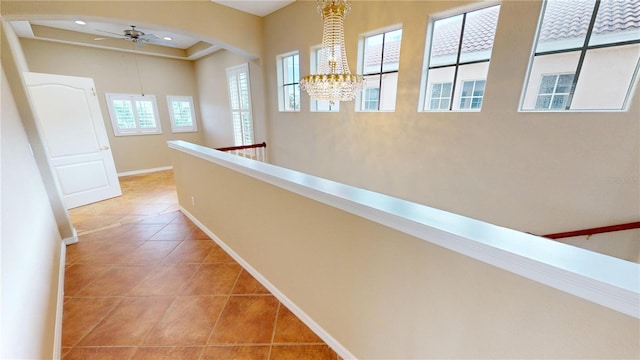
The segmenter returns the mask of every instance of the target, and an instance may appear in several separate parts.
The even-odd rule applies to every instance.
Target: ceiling
[[[61,20],[28,20],[12,21],[11,24],[19,37],[31,38],[114,50],[143,52],[152,55],[193,60],[221,49],[205,39],[175,30],[165,29],[158,27],[136,26],[136,30],[141,31],[155,39],[152,43],[145,42],[140,46],[133,46],[131,41],[124,39],[124,31],[131,29],[131,24],[114,21],[109,22],[85,20],[86,24],[80,25],[69,19]],[[222,1],[212,0],[213,2],[262,17],[296,1],[294,0],[230,0]],[[166,37],[172,40],[162,40]]]
[[[211,0],[214,2],[226,6],[234,8],[238,10],[250,13],[259,16],[265,16],[296,1],[294,0],[233,0],[221,1]]]

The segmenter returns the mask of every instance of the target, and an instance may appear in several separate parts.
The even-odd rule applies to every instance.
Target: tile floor
[[[172,171],[120,178],[124,196],[70,210],[70,216],[80,236],[80,242],[67,247],[62,343],[64,360],[83,359],[330,359],[339,359],[338,355],[203,232],[178,211]]]

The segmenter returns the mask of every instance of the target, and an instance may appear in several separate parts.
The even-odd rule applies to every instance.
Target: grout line
[[[80,293],[96,281],[102,276],[106,273],[114,268],[117,264],[101,264],[81,263],[75,263],[72,265],[105,265],[108,267],[102,271],[98,274],[88,283],[83,287],[77,291],[76,291],[75,295],[71,296],[64,295],[66,296],[64,297],[70,297],[68,298],[77,297],[87,297],[85,296],[78,296]],[[65,278],[66,276],[66,268],[65,270]],[[66,283],[66,278],[65,281]]]
[[[241,274],[242,274],[242,267],[241,269],[236,277],[236,278],[232,287],[229,294],[227,294],[227,298],[224,305],[221,310],[205,342],[205,346],[209,341],[211,337],[212,337],[223,314],[231,298],[231,294],[233,290],[237,284]],[[202,264],[204,264],[205,257]],[[212,250],[208,251],[211,252]],[[207,256],[208,258],[208,253]]]
[[[177,299],[179,295],[173,295],[171,301],[163,313],[159,316],[152,326],[151,325],[145,334],[141,339],[141,345],[138,345],[138,347],[143,346],[148,337],[155,328],[165,316]],[[150,296],[132,296],[136,298],[148,297]],[[167,295],[167,297],[169,296],[171,295]]]
[[[206,346],[213,335],[224,312],[229,302],[230,298],[228,295],[224,305],[221,310],[208,336],[206,342],[205,340],[205,344]]]
[[[278,305],[276,313],[276,316],[274,320],[273,328],[270,346],[269,345],[269,350],[267,360],[270,360],[271,358],[272,351],[276,333],[277,325],[281,307],[282,305],[280,301],[278,299]]]
[[[80,236],[85,235],[104,230],[110,229],[116,227],[121,226],[123,225],[119,222],[118,222],[111,224],[96,228],[87,230],[82,230],[77,232],[78,236]]]
[[[80,337],[78,341],[71,346],[71,347],[75,347],[77,345],[101,324],[102,324],[107,317],[108,316],[112,313],[117,306],[120,305],[123,299],[121,298],[113,304],[111,308],[107,311],[105,313],[98,321],[96,321],[95,325],[88,329],[86,333],[81,337]]]

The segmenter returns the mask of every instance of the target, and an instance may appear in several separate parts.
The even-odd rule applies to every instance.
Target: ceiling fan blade
[[[139,37],[140,38],[144,40],[144,41],[153,44],[160,45],[164,46],[175,47],[175,44],[166,40],[162,39],[156,35],[152,34],[146,34]]]
[[[96,31],[117,36],[121,38],[125,36],[124,35],[120,33],[116,33],[108,31],[97,29],[96,30]]]

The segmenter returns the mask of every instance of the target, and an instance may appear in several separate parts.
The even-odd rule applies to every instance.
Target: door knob
[[[108,150],[109,148],[109,146],[104,146],[100,147],[100,150]]]

